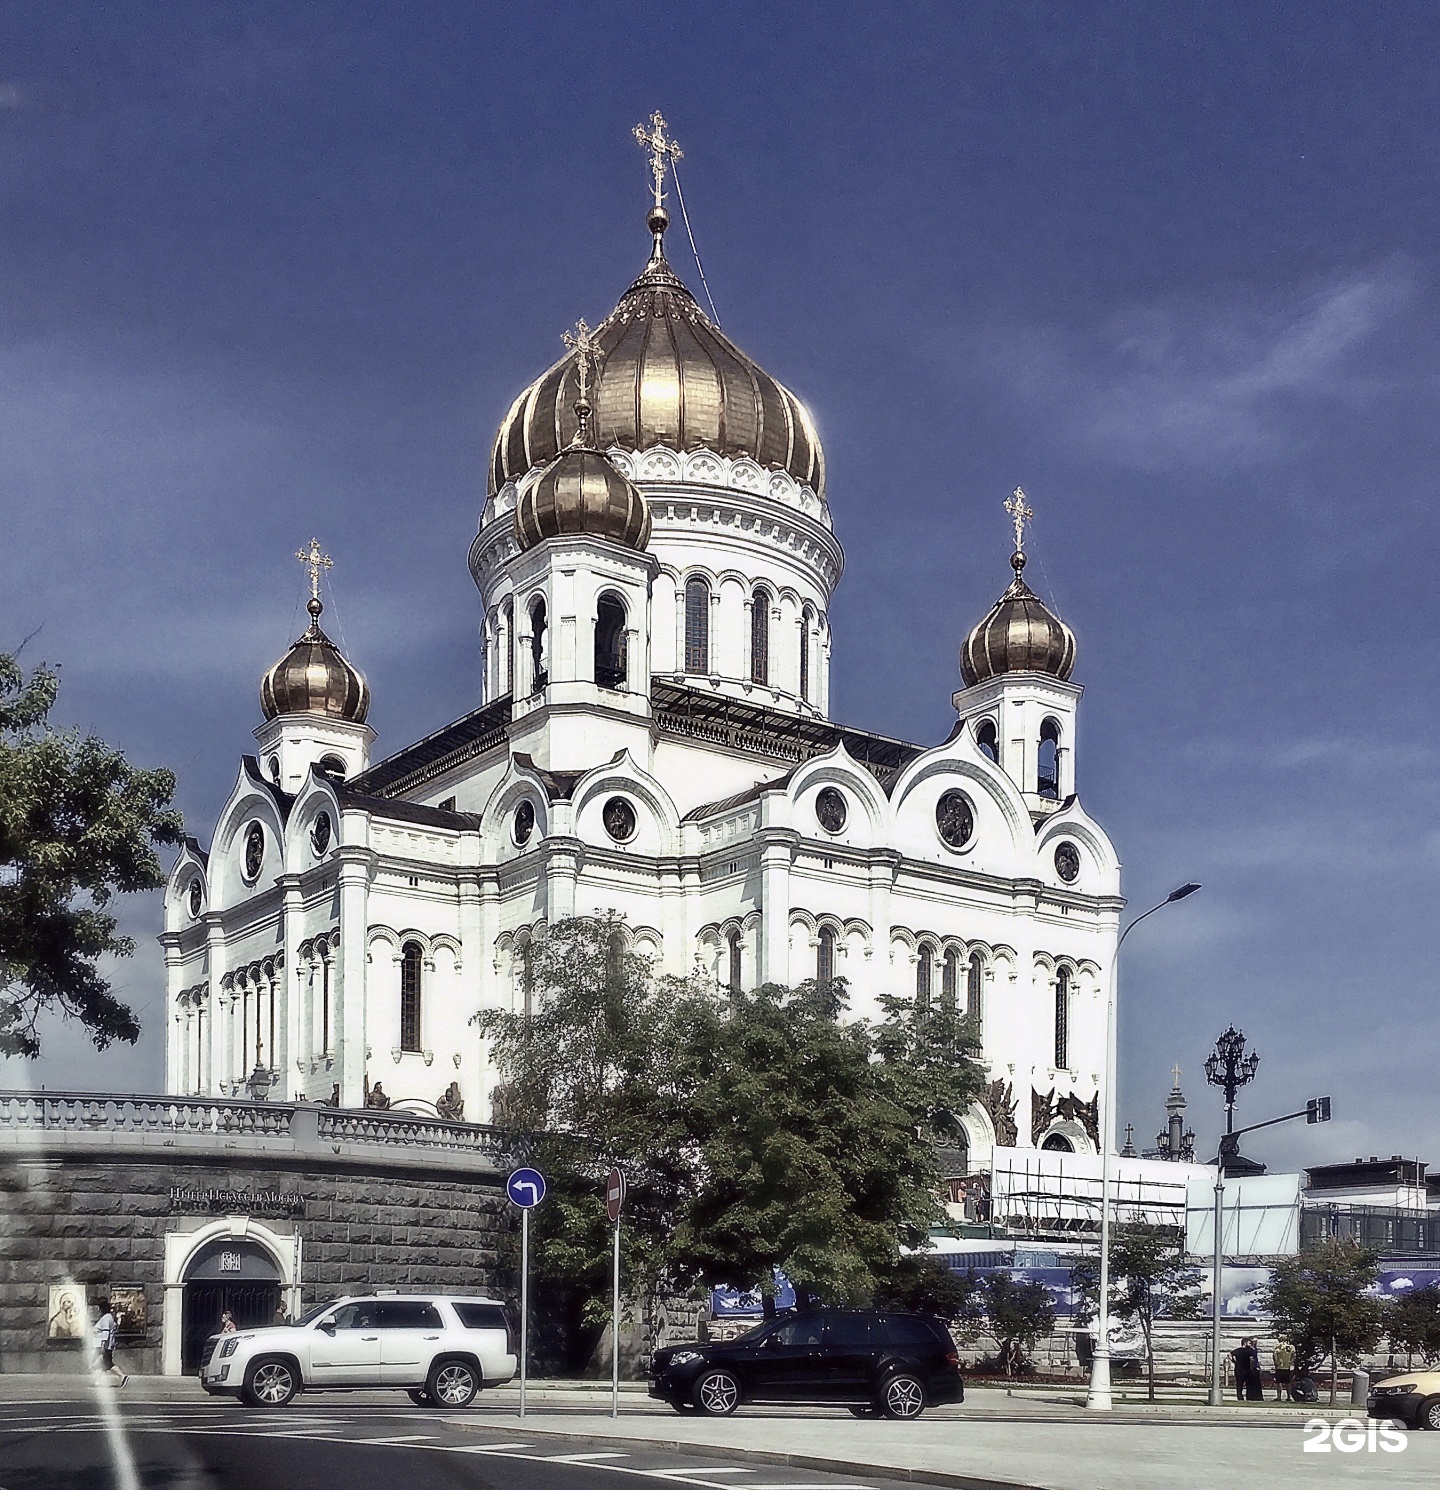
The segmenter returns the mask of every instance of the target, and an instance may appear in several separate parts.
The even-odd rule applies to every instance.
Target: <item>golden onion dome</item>
[[[703,448],[723,456],[746,456],[769,468],[783,470],[824,498],[824,456],[809,412],[796,396],[739,350],[707,317],[666,260],[661,242],[669,215],[657,205],[647,220],[653,236],[652,256],[646,268],[594,334],[597,374],[592,387],[594,445],[637,452],[660,444],[682,452]],[[489,481],[490,494],[542,464],[553,461],[572,440],[579,425],[572,408],[580,391],[579,352],[572,350],[518,396],[502,424],[494,442]]]
[[[519,497],[514,514],[514,531],[521,550],[527,550],[546,539],[569,534],[586,534],[606,538],[640,551],[648,545],[651,529],[650,511],[644,497],[605,455],[587,443],[590,406],[577,400],[577,417],[580,423],[575,439]]]
[[[1076,655],[1076,640],[1073,632],[1049,610],[1024,582],[1022,574],[1027,558],[1019,550],[1011,558],[1015,578],[982,621],[968,634],[960,650],[960,670],[966,687],[999,675],[1018,672],[1041,672],[1068,681],[1073,671]]]
[[[313,594],[307,605],[312,620],[308,628],[283,657],[267,671],[262,680],[260,693],[262,710],[267,720],[286,714],[306,713],[326,715],[362,724],[368,712],[371,694],[364,676],[350,664],[318,625],[323,603]]]

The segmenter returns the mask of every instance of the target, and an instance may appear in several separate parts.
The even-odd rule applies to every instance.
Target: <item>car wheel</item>
[[[914,1419],[923,1412],[925,1405],[925,1394],[923,1384],[917,1377],[909,1373],[900,1372],[886,1380],[881,1389],[881,1409],[886,1416],[893,1419]]]
[[[427,1382],[426,1393],[433,1405],[451,1409],[465,1408],[470,1405],[480,1388],[480,1381],[475,1367],[466,1361],[452,1359],[438,1362],[433,1366]]]
[[[731,1415],[739,1404],[741,1392],[738,1381],[730,1372],[722,1370],[712,1370],[703,1375],[698,1381],[694,1390],[694,1401],[698,1410],[709,1415]]]
[[[407,1390],[407,1395],[415,1405],[424,1407],[433,1405],[428,1392],[423,1388],[412,1388]]]
[[[1429,1399],[1421,1405],[1415,1420],[1416,1426],[1424,1430],[1440,1432],[1440,1395]]]
[[[849,1413],[856,1418],[871,1418],[877,1415],[878,1410],[873,1404],[850,1404],[848,1408]]]
[[[297,1393],[300,1385],[297,1373],[292,1364],[280,1358],[268,1358],[254,1362],[246,1373],[242,1394],[243,1399],[250,1407],[282,1407],[291,1402]]]

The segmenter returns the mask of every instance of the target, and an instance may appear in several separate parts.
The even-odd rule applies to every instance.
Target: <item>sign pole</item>
[[[1211,1375],[1209,1401],[1211,1406],[1222,1406],[1224,1401],[1221,1356],[1221,1326],[1223,1262],[1224,1166],[1222,1153],[1217,1160],[1217,1170],[1214,1191],[1214,1235],[1212,1289],[1211,1348]]]
[[[621,1310],[620,1299],[620,1223],[617,1216],[614,1227],[613,1250],[612,1336],[612,1402],[611,1413],[612,1419],[618,1418],[618,1400]]]
[[[519,1364],[520,1386],[519,1417],[524,1419],[526,1411],[526,1399],[528,1344],[528,1282],[529,1260],[529,1207],[522,1209],[522,1240],[520,1322],[520,1360]]]

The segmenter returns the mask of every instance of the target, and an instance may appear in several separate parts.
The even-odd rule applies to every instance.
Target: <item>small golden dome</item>
[[[598,371],[589,391],[595,412],[591,430],[596,447],[640,451],[661,443],[680,452],[703,448],[725,456],[748,456],[767,468],[784,470],[824,498],[824,455],[810,415],[801,400],[747,357],[709,320],[663,256],[662,236],[669,219],[663,208],[652,208],[647,222],[655,239],[650,263],[594,334]],[[494,440],[489,481],[490,493],[561,454],[579,427],[572,407],[580,391],[578,352],[571,351],[517,397]]]
[[[306,713],[321,714],[363,724],[369,709],[370,692],[364,676],[350,664],[318,625],[323,603],[314,595],[306,605],[312,618],[309,628],[263,676],[260,693],[262,710],[267,720],[286,714]]]
[[[648,545],[651,529],[650,513],[644,497],[607,457],[578,440],[562,452],[521,496],[514,511],[514,532],[522,549],[529,549],[546,539],[569,534],[586,534],[606,538],[640,551]]]
[[[1076,640],[1073,632],[1049,610],[1024,582],[1025,554],[1017,551],[1010,560],[1016,576],[985,618],[968,634],[960,650],[960,671],[967,687],[999,675],[1017,672],[1042,672],[1067,681],[1073,672],[1076,655]]]

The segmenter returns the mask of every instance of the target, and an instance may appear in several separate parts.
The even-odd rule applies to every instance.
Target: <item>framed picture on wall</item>
[[[109,1298],[117,1326],[117,1335],[122,1338],[143,1336],[146,1330],[147,1316],[145,1291],[143,1286],[115,1284],[110,1287]]]
[[[77,1341],[84,1338],[87,1319],[88,1300],[85,1286],[72,1283],[51,1283],[49,1287],[47,1314],[47,1341]]]

